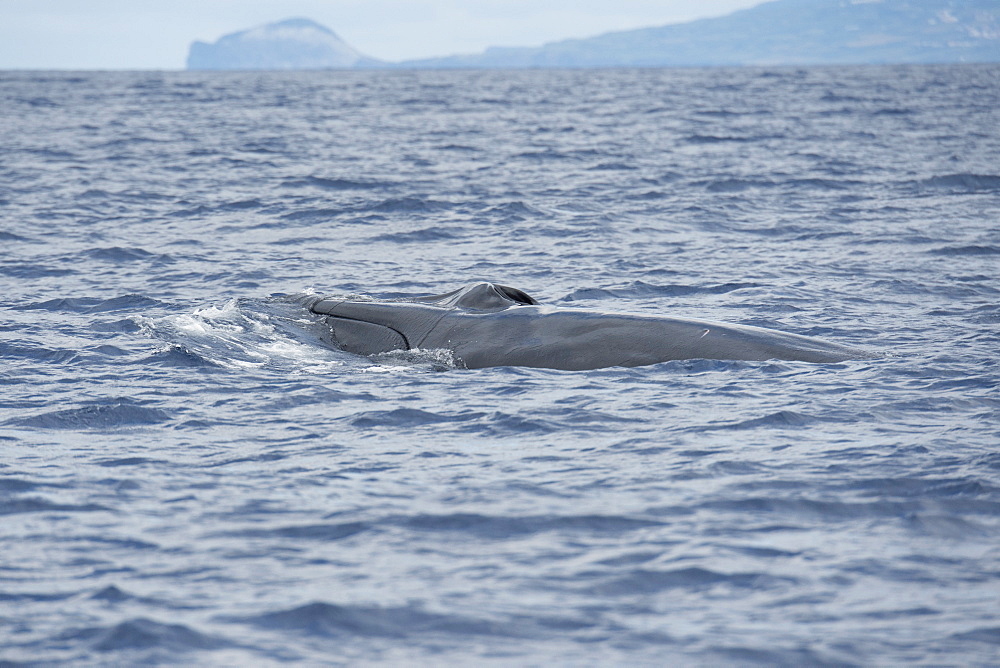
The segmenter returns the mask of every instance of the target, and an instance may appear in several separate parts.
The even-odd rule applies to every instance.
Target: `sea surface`
[[[0,659],[2,665],[836,665],[997,665],[1000,651],[1000,65],[910,67],[258,73],[112,72],[1,72],[0,96]],[[507,367],[469,370],[435,349],[364,358],[323,346],[317,319],[280,295],[301,292],[386,298],[447,292],[479,279],[518,287],[543,303],[606,311],[692,317],[769,327],[863,348],[875,357],[835,364],[685,360],[644,367],[570,371]]]

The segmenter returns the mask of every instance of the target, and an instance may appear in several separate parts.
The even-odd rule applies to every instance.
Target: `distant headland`
[[[213,44],[196,41],[190,46],[187,69],[256,70],[392,68],[538,68],[805,65],[1000,62],[1000,3],[993,0],[775,0],[721,17],[549,43],[539,47],[492,47],[481,53],[390,63],[361,54],[326,27],[307,19],[290,19],[223,36]]]

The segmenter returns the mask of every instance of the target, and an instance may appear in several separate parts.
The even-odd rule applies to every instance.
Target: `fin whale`
[[[572,370],[582,370],[618,366],[633,367],[674,360],[703,358],[707,359],[761,361],[772,359],[825,363],[868,357],[863,351],[823,340],[764,328],[691,319],[561,308],[542,305],[519,289],[482,281],[442,295],[380,301],[302,296],[296,299],[316,315],[322,315],[331,335],[324,342],[348,352],[364,355],[419,348],[452,350],[458,362],[471,369],[499,366],[522,366]]]

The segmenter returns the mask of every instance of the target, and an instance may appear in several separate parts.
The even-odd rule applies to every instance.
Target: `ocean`
[[[0,91],[0,665],[900,665],[988,666],[1000,659],[1000,65],[609,70],[244,72],[1,72]],[[468,370],[440,349],[359,357],[322,344],[319,319],[281,296],[296,293],[387,298],[446,293],[478,280],[520,288],[543,304],[612,312],[699,318],[779,329],[872,351],[872,358],[832,364],[690,360],[586,371],[509,367]]]

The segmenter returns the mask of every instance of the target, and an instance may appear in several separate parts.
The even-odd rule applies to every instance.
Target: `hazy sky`
[[[182,69],[192,40],[214,41],[223,34],[290,17],[311,18],[333,30],[364,54],[389,61],[481,51],[488,46],[536,46],[552,40],[589,36],[615,30],[661,25],[720,15],[758,4],[761,0],[515,0],[0,0],[0,69],[33,68],[56,69]]]

